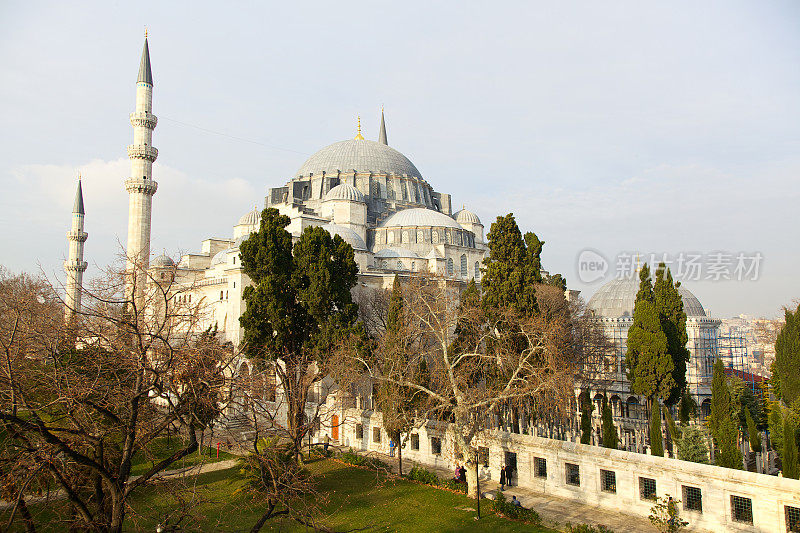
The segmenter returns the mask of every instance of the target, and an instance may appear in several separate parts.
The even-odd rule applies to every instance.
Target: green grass
[[[548,532],[552,530],[511,521],[490,514],[490,502],[484,500],[482,505],[483,519],[475,521],[474,501],[464,496],[403,480],[387,479],[370,471],[351,467],[329,460],[321,460],[307,465],[317,476],[319,491],[327,495],[327,501],[323,505],[322,524],[334,530],[421,532]],[[234,492],[244,484],[237,467],[186,478],[181,482],[168,482],[148,489],[135,498],[126,523],[128,531],[154,531],[156,526],[180,505],[181,487],[187,484],[196,488],[194,499],[188,504],[193,510],[193,518],[182,523],[186,531],[210,531],[231,532],[248,531],[262,511],[243,494]],[[307,532],[307,527],[281,518],[267,523],[262,531]],[[53,519],[50,532],[64,529]],[[51,513],[60,505],[51,505],[46,509],[36,509]]]
[[[154,440],[148,445],[146,450],[141,450],[134,455],[131,471],[133,476],[143,474],[157,462],[177,451],[186,445],[177,437],[172,437],[168,440],[165,436]],[[199,464],[213,463],[237,457],[221,450],[217,459],[216,448],[212,448],[210,452],[208,448],[202,448],[202,455],[199,450],[170,465],[167,470],[174,470]]]

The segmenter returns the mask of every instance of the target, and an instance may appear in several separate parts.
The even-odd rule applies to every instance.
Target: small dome
[[[225,249],[227,250],[222,250],[216,253],[213,257],[211,261],[211,267],[219,264],[224,264],[226,261],[226,257],[230,249]]]
[[[327,224],[320,226],[327,231],[333,236],[338,235],[355,250],[360,251],[368,251],[367,247],[362,238],[352,229],[332,223]]]
[[[382,143],[363,139],[353,139],[338,142],[323,148],[310,157],[295,174],[296,177],[307,176],[312,173],[316,175],[324,172],[335,175],[337,171],[346,172],[353,170],[360,172],[371,172],[375,174],[393,174],[421,178],[421,174],[410,160],[400,152]]]
[[[454,214],[455,221],[461,224],[467,224],[482,225],[482,224],[478,216],[474,213],[465,209],[463,209]]]
[[[243,215],[238,221],[237,225],[251,225],[249,226],[259,225],[261,216],[261,211],[258,210],[258,208],[254,208],[253,210]]]
[[[357,202],[364,202],[365,200],[363,193],[351,185],[342,183],[329,190],[325,197],[325,201],[336,200],[347,200]]]
[[[157,268],[171,268],[175,266],[174,261],[168,256],[163,254],[154,258],[151,263],[151,266]]]
[[[423,208],[410,208],[398,212],[392,215],[383,222],[379,227],[447,227],[457,229],[463,229],[453,218],[434,210]]]
[[[613,318],[632,317],[639,284],[638,276],[615,279],[603,285],[590,299],[587,305],[589,309],[595,312],[596,316],[607,318]],[[700,301],[687,289],[682,286],[677,289],[683,301],[684,311],[688,317],[705,317],[706,313]]]
[[[392,258],[401,258],[420,259],[419,255],[412,251],[404,248],[396,248],[392,247],[390,248],[386,248],[381,250],[375,254],[375,258],[385,259]]]

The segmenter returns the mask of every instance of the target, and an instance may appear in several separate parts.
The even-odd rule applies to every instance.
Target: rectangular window
[[[419,434],[413,433],[415,434],[411,434],[411,449],[417,451],[420,449],[419,438]]]
[[[355,427],[355,438],[359,440],[363,440],[363,424],[358,423]]]
[[[381,429],[377,427],[373,429],[373,442],[376,443],[380,443],[381,441]]]
[[[547,478],[547,462],[545,458],[538,457],[534,457],[534,476],[538,478]]]
[[[580,472],[579,465],[569,463],[565,463],[566,481],[567,485],[580,486]]]
[[[786,524],[787,532],[791,533],[795,533],[800,532],[800,508],[796,507],[789,506],[785,506]]]
[[[640,493],[640,498],[644,500],[656,500],[656,482],[653,478],[639,477]]]
[[[441,439],[437,437],[431,437],[431,453],[435,455],[440,455],[441,453]]]
[[[733,495],[731,497],[731,508],[732,520],[738,522],[750,524],[753,524],[752,503],[752,499]]]
[[[682,486],[683,504],[684,510],[693,511],[702,513],[702,493],[700,488],[688,486]]]
[[[478,447],[478,459],[479,463],[485,467],[489,466],[489,447]]]
[[[616,493],[616,477],[614,471],[604,470],[600,469],[601,479],[601,490],[605,492]]]

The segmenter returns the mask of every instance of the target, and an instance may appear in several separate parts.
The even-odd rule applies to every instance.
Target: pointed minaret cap
[[[84,215],[85,213],[84,209],[84,205],[82,193],[82,188],[80,174],[74,203],[73,212],[79,214]]]
[[[354,139],[357,140],[364,140],[364,138],[361,132],[361,127],[360,116],[358,116],[357,134]]]
[[[386,145],[388,145],[386,130],[383,106],[381,112],[381,120],[379,138],[379,143]]]
[[[137,81],[137,83],[142,82],[153,85],[153,81],[150,62],[148,42],[146,33],[145,39]]]

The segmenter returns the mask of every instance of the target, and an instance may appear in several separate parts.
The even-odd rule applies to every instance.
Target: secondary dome
[[[589,300],[587,307],[594,312],[596,316],[606,318],[632,317],[639,284],[638,277],[634,276],[627,278],[621,278],[612,280],[603,285]],[[687,289],[682,286],[677,289],[683,301],[684,311],[688,317],[705,317],[706,313],[700,301]]]
[[[238,221],[237,225],[258,225],[260,222],[261,213],[256,207],[253,210],[243,215]]]
[[[363,202],[365,201],[363,193],[354,187],[348,184],[339,184],[328,191],[328,192],[325,196],[325,200],[346,200],[358,202]]]
[[[375,258],[380,258],[384,259],[393,258],[405,258],[418,259],[421,257],[413,251],[403,248],[396,248],[392,247],[390,248],[386,248],[381,250],[375,254]]]
[[[474,213],[465,209],[463,209],[454,214],[455,221],[461,224],[473,224],[482,225],[482,224],[478,216]]]
[[[382,143],[364,139],[353,139],[338,142],[321,149],[310,157],[306,161],[294,175],[298,177],[307,176],[312,173],[316,175],[324,172],[334,174],[338,171],[347,172],[353,170],[378,174],[392,174],[401,175],[405,174],[411,177],[422,178],[420,172],[408,158],[398,151]]]
[[[165,255],[160,255],[155,257],[151,263],[151,266],[157,268],[170,268],[175,266],[174,262],[169,256]]]
[[[367,247],[363,239],[353,230],[349,228],[335,224],[331,223],[320,226],[332,235],[338,235],[355,250],[360,251],[368,251]]]
[[[434,210],[423,208],[410,208],[398,212],[392,215],[383,222],[379,227],[446,227],[464,230],[453,218]]]

